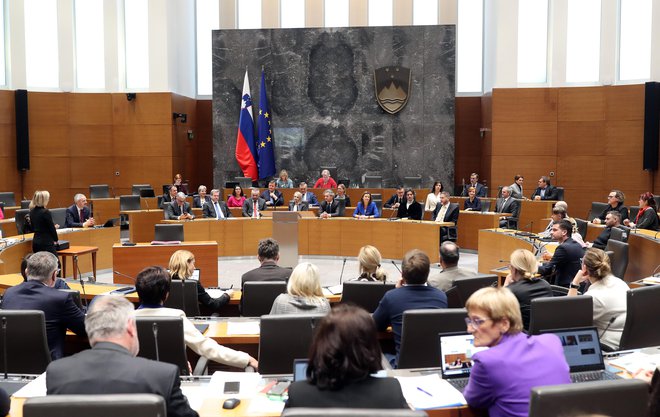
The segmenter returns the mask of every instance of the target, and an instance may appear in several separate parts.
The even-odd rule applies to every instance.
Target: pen
[[[434,396],[420,387],[417,387],[417,391],[418,390],[431,397],[432,397]]]

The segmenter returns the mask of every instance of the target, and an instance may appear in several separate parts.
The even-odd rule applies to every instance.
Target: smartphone
[[[285,381],[281,382],[279,382],[272,387],[267,393],[267,395],[280,396],[281,396],[285,393],[288,388],[291,382]]]
[[[224,394],[238,394],[240,390],[240,382],[238,381],[226,381],[224,385]]]

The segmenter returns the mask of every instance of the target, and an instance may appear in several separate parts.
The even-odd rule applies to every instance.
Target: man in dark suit
[[[383,207],[387,208],[398,209],[400,205],[405,202],[405,190],[403,186],[397,186],[395,194],[393,194],[383,206]]]
[[[74,197],[74,205],[67,208],[66,212],[65,227],[70,228],[77,228],[94,226],[95,222],[91,216],[91,212],[87,204],[87,200],[84,194],[76,194]]]
[[[175,201],[166,205],[165,216],[165,220],[191,220],[195,217],[192,212],[190,204],[185,201],[186,197],[185,193],[179,192],[176,196]]]
[[[502,197],[497,199],[495,212],[500,213],[511,213],[509,217],[504,216],[500,217],[499,223],[499,227],[504,228],[517,228],[517,226],[520,210],[520,202],[511,196],[511,190],[509,186],[504,186],[501,191]]]
[[[342,216],[341,207],[338,201],[334,200],[334,192],[331,190],[326,190],[324,193],[324,201],[320,203],[319,210],[319,217],[324,219],[333,217],[337,217]]]
[[[175,201],[178,190],[178,188],[174,185],[170,185],[168,189],[163,195],[161,200],[161,204],[160,208],[164,210],[167,206],[167,205]]]
[[[104,394],[147,393],[161,395],[166,403],[167,417],[195,417],[199,415],[190,406],[180,387],[179,369],[176,365],[136,357],[139,350],[139,344],[133,306],[125,297],[103,296],[94,301],[85,320],[85,324],[92,348],[51,363],[46,370],[47,395],[63,395],[78,394],[85,395]]]
[[[241,278],[241,290],[246,281],[288,281],[292,272],[292,268],[284,268],[277,265],[279,258],[279,244],[275,239],[269,238],[259,240],[258,249],[258,259],[261,264],[260,267],[251,270],[243,274]],[[240,307],[242,310],[242,299]]]
[[[211,196],[210,201],[203,205],[203,218],[215,218],[219,220],[231,217],[232,215],[225,202],[220,201],[218,188],[211,190]]]
[[[294,192],[293,200],[289,203],[289,211],[308,211],[309,209],[309,204],[306,202],[302,201],[302,195],[299,191],[295,191],[297,192]]]
[[[299,185],[299,190],[302,196],[302,200],[303,202],[307,202],[310,207],[313,206],[318,206],[319,203],[317,198],[315,194],[312,192],[307,191],[307,183],[303,182],[302,181]]]
[[[433,213],[433,219],[437,222],[453,222],[455,226],[457,225],[460,209],[458,204],[454,203],[450,203],[450,197],[448,192],[444,191],[440,193],[440,201],[437,205]],[[443,242],[449,237],[449,227],[440,227],[440,241]]]
[[[553,224],[551,235],[554,241],[560,242],[551,259],[547,262],[539,266],[538,271],[540,275],[548,277],[554,272],[555,278],[552,283],[562,286],[568,287],[577,272],[581,267],[581,260],[584,254],[584,251],[580,244],[575,241],[571,238],[573,227],[570,221],[564,219]]]
[[[605,221],[606,226],[598,237],[594,241],[593,243],[587,243],[587,247],[594,247],[603,250],[605,250],[606,247],[611,235],[612,228],[620,226],[621,222],[621,214],[618,210],[613,210],[606,214]]]
[[[206,203],[210,203],[211,199],[207,194],[207,187],[201,184],[198,188],[198,195],[193,198],[193,208],[203,208],[204,204]]]
[[[414,220],[422,220],[423,209],[420,203],[415,200],[415,192],[411,189],[407,189],[405,192],[406,201],[399,205],[397,213],[397,218],[408,218]]]
[[[281,192],[276,189],[276,182],[277,181],[273,180],[269,182],[267,190],[264,190],[260,197],[265,200],[267,206],[277,207],[283,205],[283,196]]]
[[[251,191],[251,198],[247,199],[243,202],[242,211],[243,217],[259,218],[263,217],[262,216],[261,212],[267,209],[266,202],[264,199],[259,197],[259,190],[254,187]]]
[[[559,193],[556,187],[554,187],[551,185],[549,177],[543,175],[538,182],[538,186],[534,192],[531,197],[532,200],[559,200]]]
[[[466,197],[469,195],[469,188],[474,187],[476,191],[476,197],[486,197],[486,188],[482,184],[478,182],[479,177],[477,173],[471,173],[470,178],[470,182],[464,185],[463,189],[460,195]]]
[[[77,307],[70,293],[60,291],[52,288],[57,278],[58,266],[58,261],[56,256],[49,252],[37,252],[27,259],[27,281],[6,290],[2,305],[2,309],[21,310],[40,310],[44,312],[45,317],[47,338],[51,356],[53,360],[63,357],[63,348],[67,329],[71,330],[78,335],[85,336],[84,313]]]

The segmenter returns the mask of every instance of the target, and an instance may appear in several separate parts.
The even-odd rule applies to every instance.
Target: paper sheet
[[[260,394],[251,398],[249,406],[246,414],[253,415],[278,415],[282,413],[284,406],[284,401],[277,400],[273,400],[269,399],[266,395]]]
[[[227,335],[260,335],[260,325],[259,321],[231,321],[231,320],[227,322]]]
[[[47,391],[46,380],[46,376],[45,372],[40,375],[34,380],[23,387],[19,390],[14,393],[13,396],[19,398],[26,398],[39,397],[46,396]]]
[[[327,287],[327,289],[332,295],[342,294],[343,290],[343,285],[339,284],[340,285],[331,286]],[[324,288],[324,293],[325,295],[325,290],[326,288]]]
[[[642,351],[639,351],[608,361],[608,365],[611,366],[622,369],[632,374],[633,373],[640,369],[653,370],[657,368],[660,364],[660,354],[649,354]]]
[[[197,411],[200,410],[206,398],[209,397],[208,392],[208,385],[204,384],[187,384],[181,383],[181,389],[183,393],[187,398],[191,408]]]
[[[409,404],[416,409],[427,409],[449,407],[462,405],[466,405],[465,399],[461,393],[445,380],[441,379],[436,373],[431,375],[408,377],[395,377],[399,380],[404,396]]]
[[[206,292],[208,293],[210,297],[214,298],[218,298],[222,296],[225,291],[223,290],[212,288],[206,288]]]

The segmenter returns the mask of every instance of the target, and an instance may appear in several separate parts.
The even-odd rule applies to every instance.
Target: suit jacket
[[[551,260],[539,266],[538,273],[544,276],[548,276],[554,271],[556,276],[554,284],[562,286],[568,287],[577,272],[581,267],[581,260],[584,254],[584,251],[581,245],[571,238],[569,238],[557,247]]]
[[[475,196],[474,201],[471,202],[469,198],[465,199],[464,204],[464,210],[477,211],[482,211],[482,206],[481,199]]]
[[[85,336],[84,314],[74,302],[71,294],[49,287],[38,281],[29,280],[6,290],[2,305],[2,309],[15,310],[40,310],[44,312],[48,344],[53,361],[63,357],[63,348],[67,329],[71,330],[78,335]]]
[[[603,211],[598,217],[601,221],[603,224],[605,221],[605,219],[608,212],[613,211],[618,211],[621,215],[621,224],[622,222],[622,225],[624,220],[629,218],[629,210],[623,203],[619,202],[616,208],[612,208],[609,204],[607,206]]]
[[[206,195],[203,202],[201,200],[199,195],[193,198],[193,207],[196,208],[202,208],[204,203],[210,203],[211,201],[211,199],[209,195]]]
[[[344,207],[349,207],[351,206],[351,202],[350,198],[346,193],[344,197],[344,203],[345,201]],[[335,200],[337,201],[341,200],[336,194],[335,196]]]
[[[292,268],[284,268],[277,265],[274,261],[267,260],[262,262],[261,266],[243,274],[241,278],[241,290],[244,283],[250,281],[288,281],[289,278],[292,272]]]
[[[458,203],[449,203],[449,206],[445,214],[445,218],[440,220],[440,221],[457,223],[460,211]],[[433,213],[433,219],[436,220],[439,213],[442,207],[439,203]]]
[[[82,219],[80,218],[77,206],[75,204],[67,208],[66,213],[65,227],[70,228],[78,228],[83,227],[83,223],[91,217],[91,213],[90,209],[85,205],[82,209]]]
[[[86,350],[67,358],[52,362],[48,367],[46,373],[47,395],[78,394],[101,394],[146,393],[158,394],[164,398],[166,405],[168,417],[194,417],[199,416],[190,406],[180,387],[179,368],[175,365],[131,356],[128,350],[118,344],[107,342],[99,342],[91,349]]]
[[[269,204],[266,205],[277,206],[282,206],[284,201],[283,200],[283,196],[281,192],[277,190],[274,190],[274,194],[275,194],[277,198],[273,199],[271,198],[269,190],[266,190],[261,193],[260,197]]]
[[[599,236],[595,239],[593,243],[593,247],[603,250],[605,250],[606,245],[610,238],[611,234],[611,227],[605,227]]]
[[[316,196],[313,192],[307,191],[303,196],[303,201],[307,201],[310,206],[316,206],[319,204],[318,200]]]
[[[501,213],[511,213],[510,219],[518,219],[520,212],[520,205],[521,207],[520,201],[516,200],[515,198],[509,197],[505,205],[504,198],[498,198],[496,204],[496,212]]]
[[[390,208],[395,204],[397,203],[404,204],[406,201],[405,193],[403,197],[399,198],[397,194],[395,192],[395,194],[391,196],[388,200],[388,201],[382,206],[386,208]]]
[[[545,279],[533,278],[531,279],[522,279],[512,283],[507,287],[516,297],[519,303],[522,317],[523,325],[526,330],[529,328],[531,301],[536,298],[545,297],[552,297],[553,294],[551,286]]]
[[[297,211],[308,211],[309,209],[309,203],[307,202],[301,201],[298,205]],[[293,211],[294,209],[295,201],[294,203],[293,201],[289,203],[289,211]]]
[[[559,194],[559,193],[556,187],[549,185],[545,188],[545,193],[541,200],[558,200]],[[540,197],[541,193],[541,187],[537,187],[531,197],[532,201],[538,194]]]
[[[529,412],[529,401],[531,388],[544,385],[567,384],[571,383],[568,364],[566,362],[562,345],[558,337],[552,334],[529,336],[521,332],[514,335],[505,334],[497,345],[486,350],[475,353],[472,358],[473,364],[469,381],[463,393],[468,405],[474,408],[487,409],[490,417],[526,417]]]
[[[184,202],[183,210],[182,211],[176,201],[166,205],[165,216],[165,220],[178,220],[183,213],[184,212],[194,216],[192,212],[190,204],[186,202]]]
[[[50,211],[43,207],[35,207],[29,211],[32,228],[34,235],[32,243],[33,252],[46,251],[56,254],[55,246],[54,242],[58,241],[58,236]]]
[[[522,199],[524,196],[522,187],[518,185],[518,184],[514,182],[514,183],[509,186],[509,187],[511,191],[511,197],[519,199]]]
[[[169,193],[170,192],[167,192],[163,194],[161,201],[161,206],[158,208],[165,209],[167,205],[173,201]]]
[[[476,183],[475,187],[476,191],[476,196],[479,197],[487,197],[486,194],[486,188],[480,183]],[[469,188],[474,186],[470,183],[464,185],[464,187],[462,191],[461,196],[467,197],[469,193]]]
[[[246,199],[243,203],[242,209],[242,213],[243,217],[252,217],[253,213],[253,202],[251,198],[250,199]],[[261,211],[265,211],[267,208],[265,200],[260,197],[257,202],[257,208],[259,212],[259,216],[261,217]]]
[[[421,204],[414,200],[408,209],[407,206],[407,201],[406,201],[400,205],[397,212],[397,218],[409,218],[415,220],[422,220],[423,210]]]
[[[404,409],[408,408],[399,383],[395,378],[376,378],[370,376],[363,380],[352,382],[337,390],[320,390],[317,386],[310,384],[307,380],[297,381],[291,384],[288,391],[289,396],[285,408],[296,407],[310,407],[314,408],[341,407],[391,409]]]
[[[204,218],[216,218],[217,214],[214,206],[212,202],[208,202],[203,205],[203,210],[202,210]],[[221,201],[217,203],[225,218],[228,218],[232,216],[231,212],[228,208],[225,202]]]
[[[330,203],[329,203],[324,200],[320,204],[318,212],[319,217],[322,213],[327,213],[332,217],[336,217],[341,216],[342,213],[340,211],[339,202],[334,200]]]
[[[445,292],[449,290],[452,286],[453,281],[458,278],[472,277],[478,276],[476,272],[468,269],[462,268],[456,266],[454,267],[449,267],[438,273],[433,275],[428,278],[428,285],[429,285],[438,289]]]

